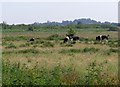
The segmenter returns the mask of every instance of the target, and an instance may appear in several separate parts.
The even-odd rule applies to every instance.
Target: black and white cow
[[[29,42],[30,41],[35,41],[35,39],[34,38],[30,38]]]
[[[72,41],[75,42],[79,40],[80,38],[77,36],[75,36],[72,34],[68,35],[65,36],[67,37],[65,37],[63,42],[65,43],[69,41],[72,42]]]
[[[80,38],[77,36],[73,36],[72,39],[74,39],[72,40],[76,42],[77,40],[78,42]]]
[[[63,43],[65,43],[71,40],[72,39],[71,35],[67,35],[66,33],[66,37],[64,39]]]
[[[104,40],[108,40],[109,39],[109,35],[100,35],[96,37],[96,41],[100,41],[100,42]]]

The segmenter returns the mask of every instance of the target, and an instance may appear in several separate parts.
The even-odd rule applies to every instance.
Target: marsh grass
[[[11,43],[7,44],[8,45],[4,48],[18,48],[14,45],[16,44]]]
[[[93,53],[97,52],[101,49],[92,47],[89,48],[87,47],[83,49],[82,52],[84,53],[88,52]]]
[[[20,44],[19,47],[29,47],[30,45],[30,43],[23,43],[25,44]]]
[[[86,75],[81,77],[80,74],[80,72],[76,71],[76,69],[71,65],[68,67],[61,67],[61,65],[59,64],[54,67],[50,69],[48,69],[44,67],[40,68],[37,66],[35,66],[31,69],[29,69],[27,65],[20,65],[20,62],[11,64],[10,63],[9,61],[3,61],[3,70],[2,68],[3,76],[3,85],[103,85],[118,84],[115,82],[119,81],[117,79],[111,78],[109,74],[103,69],[105,69],[104,66],[106,66],[106,61],[104,64],[104,62],[99,64],[95,61],[91,62],[86,70]],[[107,74],[107,79],[106,77]]]
[[[55,45],[53,42],[47,41],[43,43],[41,47],[54,47]]]
[[[4,35],[3,40],[2,47],[3,45],[3,51],[2,53],[4,58],[3,58],[3,85],[62,85],[60,84],[67,85],[77,85],[75,84],[82,85],[97,85],[118,84],[118,80],[117,80],[116,76],[112,75],[118,73],[114,70],[113,73],[108,73],[108,71],[113,71],[110,69],[107,71],[105,70],[107,66],[107,63],[98,63],[93,60],[97,59],[99,62],[105,59],[109,60],[114,61],[109,63],[113,68],[117,68],[116,63],[117,62],[116,53],[119,52],[116,48],[120,45],[115,45],[120,42],[116,40],[112,39],[106,43],[103,44],[98,42],[98,43],[94,41],[94,38],[96,33],[83,32],[77,35],[79,35],[84,37],[88,36],[90,38],[84,38],[80,40],[80,43],[73,44],[69,43],[64,44],[60,44],[63,40],[61,39],[62,35],[65,35],[65,32],[59,35],[55,35],[56,31],[55,33],[49,33],[46,29],[44,33],[36,32],[9,32]],[[35,41],[33,42],[27,42],[31,36],[40,37],[40,39],[35,39]],[[37,66],[36,64],[33,64],[37,61],[39,61],[38,63],[44,63],[45,62],[45,65],[43,64],[43,68],[41,65]],[[57,65],[56,61],[61,61],[61,64]],[[9,59],[11,60],[9,61],[4,61],[4,60]],[[102,47],[101,45],[107,45]],[[69,65],[72,63],[73,61],[73,65]],[[75,65],[77,67],[77,71],[75,67]],[[9,47],[6,49],[7,45]],[[88,66],[86,70],[86,68],[87,64]],[[69,55],[64,55],[64,54],[68,54]],[[113,55],[110,54],[115,54],[115,56]],[[84,68],[83,72],[81,69],[83,69]],[[35,67],[32,66],[36,65]],[[50,64],[50,69],[49,67]],[[65,67],[63,66],[66,65]]]
[[[28,49],[24,50],[21,50],[17,52],[20,53],[24,53],[22,54],[28,53],[32,53],[36,54],[40,52],[39,51],[34,49]]]
[[[112,55],[114,53],[119,53],[120,51],[119,49],[111,48],[109,49],[105,51],[104,51],[103,55]]]
[[[113,78],[112,79],[110,74],[109,76],[108,70],[104,67],[106,67],[108,62],[104,61],[104,62],[98,64],[96,61],[92,61],[94,62],[91,62],[86,70],[87,70],[87,75],[85,77],[85,81],[86,85],[109,85],[113,84],[111,85],[116,84],[116,80],[118,83],[118,80]]]
[[[70,49],[63,49],[58,53],[89,53],[87,52],[91,53],[94,53],[99,51],[100,49],[92,47],[88,48],[87,46],[86,48],[80,49],[72,49],[74,48]]]
[[[47,37],[47,40],[62,40],[63,38],[63,37],[57,34],[52,34],[54,35],[49,35],[51,36]]]
[[[120,44],[120,41],[118,40],[109,40],[111,41],[107,41],[109,42],[105,44],[108,45],[111,47],[119,47],[120,46],[119,42]]]
[[[2,52],[3,56],[4,55],[17,54],[29,54],[30,53],[35,54],[39,54],[40,53],[41,54],[52,53],[48,51],[44,51],[35,49],[24,49],[22,50],[18,50],[6,51]]]
[[[27,40],[28,38],[29,37],[21,36],[17,36],[15,37],[4,37],[3,40],[8,41],[14,41]]]

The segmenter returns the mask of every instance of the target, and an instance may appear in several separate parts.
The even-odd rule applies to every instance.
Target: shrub
[[[69,36],[70,34],[75,35],[76,32],[74,32],[76,31],[70,28],[68,31]]]
[[[33,27],[28,27],[28,31],[33,31]]]
[[[105,61],[101,63],[97,63],[96,60],[91,63],[90,64],[86,70],[87,70],[87,75],[86,73],[84,80],[85,78],[85,83],[83,84],[90,85],[114,85],[119,82],[118,79],[116,79],[109,74],[108,73],[107,63],[108,63],[106,59]]]
[[[68,67],[61,67],[60,64],[59,64],[51,69],[48,69],[44,67],[40,68],[36,65],[31,69],[32,68],[28,68],[27,64],[20,65],[22,64],[20,62],[11,64],[10,61],[6,60],[8,61],[3,61],[2,66],[3,77],[2,80],[2,85],[116,85],[118,80],[110,76],[107,72],[108,72],[105,67],[106,67],[107,61],[98,64],[96,61],[91,62],[86,70],[87,72],[84,77],[80,77],[80,73],[77,72],[79,71],[76,71],[74,66],[72,65],[71,65]]]
[[[103,69],[103,66],[101,65],[97,65],[96,61],[95,61],[91,63],[90,64],[87,70],[87,75],[85,77],[86,82],[85,80],[86,85],[92,85],[97,83],[97,84],[101,82],[101,80],[100,75]]]

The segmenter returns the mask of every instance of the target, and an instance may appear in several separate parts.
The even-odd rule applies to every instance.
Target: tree
[[[71,35],[75,35],[75,30],[74,30],[70,28],[68,31],[68,34]]]
[[[29,26],[31,27],[28,27],[28,31],[33,31],[33,27]]]
[[[8,28],[7,27],[7,23],[4,21],[3,20],[2,27],[4,29]]]

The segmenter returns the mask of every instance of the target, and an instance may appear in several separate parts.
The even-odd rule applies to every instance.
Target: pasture
[[[80,41],[75,43],[76,44],[68,44],[70,43],[62,44],[63,40],[62,40],[65,36],[67,32],[68,31],[64,29],[58,30],[56,30],[52,29],[54,30],[34,31],[13,31],[9,32],[5,31],[2,34],[2,56],[3,64],[2,69],[3,75],[2,84],[5,85],[58,85],[77,85],[75,84],[84,85],[116,85],[118,84],[118,54],[119,50],[117,48],[119,47],[118,40],[118,32],[114,31],[98,30],[76,30],[76,35],[80,36]],[[100,43],[95,41],[95,37],[100,34],[109,34],[110,38],[108,42],[104,42]],[[36,38],[34,42],[29,42],[30,37],[31,38]]]

